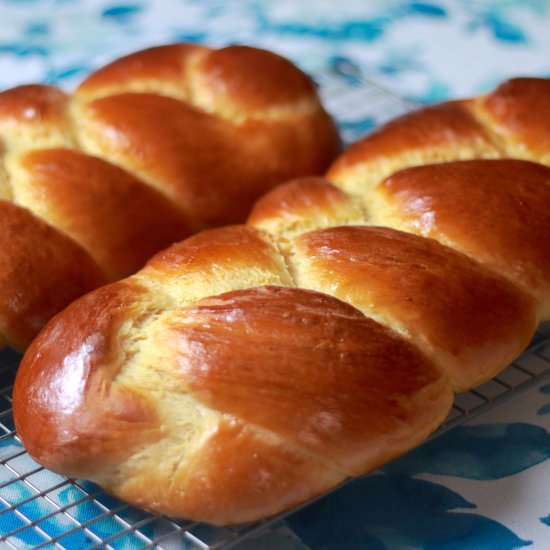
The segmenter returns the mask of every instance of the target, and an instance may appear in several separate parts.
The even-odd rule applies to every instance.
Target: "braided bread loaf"
[[[243,46],[212,50],[201,46],[181,44],[150,49],[122,58],[92,74],[70,97],[52,86],[30,85],[0,93],[0,338],[22,349],[51,316],[79,295],[108,281],[124,277],[138,270],[153,253],[205,227],[244,221],[254,200],[269,188],[292,177],[322,173],[338,151],[339,142],[333,122],[320,105],[312,81],[289,62],[272,53]]]
[[[518,159],[456,161],[406,168],[375,184],[376,175],[394,167],[452,157],[451,138],[457,140],[456,156],[505,156],[504,137],[509,129],[523,155],[545,160],[539,143],[550,143],[550,124],[544,132],[538,118],[532,119],[536,141],[521,138],[530,117],[514,117],[525,101],[536,110],[550,99],[549,81],[512,81],[487,98],[471,103],[453,103],[421,111],[391,123],[348,151],[331,169],[336,185],[320,178],[300,179],[276,188],[257,202],[247,224],[204,231],[159,253],[139,273],[84,296],[53,319],[28,349],[16,378],[13,403],[17,429],[30,454],[45,466],[68,475],[92,479],[122,498],[155,512],[225,524],[266,517],[329,489],[346,477],[364,473],[418,444],[442,422],[451,407],[453,392],[465,390],[490,378],[526,347],[538,323],[550,315],[550,167]],[[492,131],[484,130],[468,106],[489,103],[512,88],[513,98]],[[410,140],[410,150],[400,136],[403,132]]]

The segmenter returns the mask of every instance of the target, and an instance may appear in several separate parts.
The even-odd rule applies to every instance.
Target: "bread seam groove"
[[[7,196],[3,199],[9,202],[14,202],[14,191],[11,179],[11,175],[7,167],[6,158],[8,153],[5,147],[4,142],[0,142],[0,177],[5,185],[3,187],[7,194]]]
[[[498,151],[502,158],[508,157],[509,155],[506,139],[497,133],[492,124],[488,123],[490,117],[486,116],[481,116],[479,107],[478,106],[485,96],[471,100],[470,104],[464,105],[462,107],[484,130],[493,147]]]

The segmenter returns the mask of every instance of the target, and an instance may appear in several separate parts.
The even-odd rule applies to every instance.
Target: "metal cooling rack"
[[[342,136],[345,143],[350,143],[363,136],[377,126],[396,116],[418,107],[415,103],[402,98],[383,87],[364,78],[359,68],[344,58],[334,58],[328,69],[317,75],[315,79],[319,86],[319,93],[327,110],[336,118]]]
[[[173,520],[148,514],[114,498],[89,482],[69,479],[46,470],[33,461],[23,448],[15,431],[11,408],[11,391],[19,356],[11,350],[0,351],[0,548],[80,549],[158,549],[163,550],[236,548],[267,528],[271,529],[293,510],[266,521],[229,528],[219,528],[204,524]],[[345,60],[335,59],[330,69],[317,78],[325,105],[337,118],[345,141],[350,142],[386,120],[411,109],[412,105],[373,83],[365,82],[355,67]],[[453,409],[444,425],[433,437],[462,422],[550,376],[550,324],[540,328],[527,352],[496,378],[470,392],[457,396]]]

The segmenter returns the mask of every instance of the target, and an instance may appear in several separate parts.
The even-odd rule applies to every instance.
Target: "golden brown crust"
[[[135,91],[163,93],[197,103],[204,110],[225,116],[225,114],[246,113],[246,117],[256,116],[304,99],[316,100],[315,88],[312,81],[287,60],[269,51],[240,45],[236,45],[214,50],[196,44],[171,44],[136,52],[118,59],[93,73],[81,83],[76,92],[77,97],[88,100],[122,91]]]
[[[281,251],[287,256],[292,254],[292,238],[305,232],[324,227],[332,227],[336,225],[360,225],[366,223],[367,219],[366,211],[361,202],[338,188],[325,179],[312,177],[295,180],[279,186],[269,192],[256,202],[246,223],[267,232],[273,236],[278,244]]]
[[[327,173],[328,177],[345,190],[355,193],[366,192],[392,173],[403,168],[440,162],[481,158],[497,158],[510,157],[550,164],[550,80],[539,78],[518,78],[504,82],[494,91],[486,95],[471,99],[446,102],[408,113],[389,122],[354,144],[334,162]]]
[[[79,243],[105,270],[111,279],[127,276],[136,271],[156,252],[178,239],[184,238],[192,232],[183,215],[162,195],[123,170],[100,159],[68,149],[33,150],[20,158],[20,165],[25,177],[20,176],[13,190],[15,198],[19,204],[33,209],[35,213],[48,220]]]
[[[457,392],[484,382],[519,355],[529,342],[536,325],[534,301],[513,285],[492,274],[480,265],[436,241],[385,228],[369,227],[337,227],[306,233],[297,239],[294,266],[298,285],[333,294],[386,324],[394,327],[410,341],[424,350],[449,376]]]
[[[230,139],[233,135],[231,126],[185,103],[172,98],[149,94],[126,93],[93,100],[81,115],[83,122],[82,127],[87,134],[86,139],[94,142],[93,152],[133,172],[156,187],[184,211],[197,227],[205,219],[223,215],[240,215],[227,208],[227,185],[230,193],[238,192],[232,173],[226,173],[229,164],[233,170],[238,170],[237,156],[239,151],[239,143]]]
[[[127,359],[128,349],[120,335],[129,329],[128,323],[135,323],[144,292],[137,284],[120,281],[104,287],[75,301],[59,316],[49,323],[31,345],[21,364],[18,373],[18,387],[14,389],[14,399],[21,403],[17,410],[16,424],[28,451],[47,467],[66,472],[70,475],[92,475],[93,469],[128,456],[146,433],[158,437],[155,412],[146,399],[137,399],[135,393],[112,383]]]
[[[232,46],[209,52],[201,58],[196,65],[197,77],[190,79],[192,94],[205,96],[200,100],[202,106],[210,112],[251,112],[253,117],[264,111],[268,112],[288,105],[294,102],[315,97],[315,90],[312,80],[303,73],[296,71],[289,61],[271,52],[243,46]]]
[[[207,296],[233,290],[263,285],[294,285],[282,257],[267,235],[247,226],[227,226],[222,228],[208,230],[197,234],[160,252],[149,261],[144,269],[136,274],[136,278],[156,291],[168,292],[180,303],[188,303]]]
[[[52,86],[42,85],[24,85],[0,93],[0,136],[2,153],[19,149],[23,150],[43,147],[74,146],[70,123],[67,118],[67,114],[69,99],[62,91]]]
[[[344,475],[312,457],[291,447],[283,440],[261,433],[233,419],[221,418],[215,428],[205,436],[202,444],[190,460],[191,465],[180,466],[173,473],[170,484],[155,472],[149,472],[149,476],[128,476],[117,489],[117,493],[124,498],[154,512],[185,518],[208,518],[211,523],[225,525],[252,521],[259,517],[269,517],[281,510],[294,506],[327,490],[344,479]],[[218,497],[214,501],[211,496],[214,490]]]
[[[485,113],[484,120],[506,147],[507,155],[542,162],[546,164],[550,163],[550,80],[531,78],[516,78],[505,82],[494,91],[479,100],[479,112],[482,117]]]
[[[279,186],[267,193],[256,202],[247,220],[248,224],[274,233],[276,226],[278,232],[297,230],[303,230],[307,227],[331,225],[361,218],[364,214],[359,204],[349,195],[330,183],[327,179],[311,177],[294,180]]]
[[[90,75],[71,96],[54,87],[42,85],[22,86],[0,93],[0,198],[24,207],[82,246],[111,280],[136,272],[153,253],[205,227],[244,221],[253,201],[265,191],[289,178],[323,172],[341,147],[337,129],[321,105],[311,80],[290,62],[270,52],[243,46],[232,46],[218,50],[190,44],[174,44],[136,52],[118,60]],[[41,283],[42,273],[35,268],[36,296],[50,287]],[[0,333],[7,335],[12,330],[0,323]],[[49,309],[39,316],[44,319],[53,312]],[[7,265],[17,260],[5,258]]]
[[[163,192],[180,206],[198,227],[235,223],[243,220],[255,199],[275,185],[293,177],[323,172],[341,146],[334,124],[319,104],[312,82],[286,60],[267,51],[241,46],[212,50],[184,45],[146,50],[122,59],[89,78],[77,91],[73,117],[78,118],[77,134],[85,150],[123,166]]]
[[[18,430],[33,456],[60,472],[89,477],[116,494],[153,511],[219,523],[249,521],[275,513],[327,489],[347,475],[362,473],[411,448],[436,428],[450,408],[452,390],[467,390],[502,369],[528,343],[538,320],[550,317],[548,288],[550,168],[518,160],[478,160],[442,163],[448,157],[503,156],[508,148],[475,99],[441,106],[391,124],[355,151],[374,151],[375,164],[359,155],[356,164],[339,163],[337,186],[319,178],[294,181],[264,196],[253,211],[248,226],[234,226],[202,232],[154,256],[142,270],[126,280],[87,295],[51,321],[24,358],[15,386],[14,411]],[[263,109],[260,98],[253,118],[244,122],[235,100],[219,124],[261,124],[287,108]],[[441,163],[404,170],[379,181],[385,170],[429,160]],[[207,61],[209,52],[192,53],[191,71]],[[41,432],[31,423],[35,415],[53,418]],[[238,77],[229,88],[241,90]],[[62,375],[72,383],[58,384]],[[60,347],[60,332],[68,335]],[[90,436],[90,450],[83,443]]]
[[[446,416],[452,396],[448,380],[422,354],[354,308],[332,297],[305,290],[271,286],[212,296],[185,309],[158,303],[140,284],[128,279],[102,288],[76,301],[47,325],[25,355],[14,391],[16,426],[31,456],[55,470],[101,481],[112,491],[152,510],[220,523],[242,522],[273,513],[320,493],[350,474],[372,469],[425,437]],[[144,483],[153,484],[155,488],[143,494]],[[283,337],[291,349],[291,355],[280,344]],[[229,506],[238,498],[244,498],[242,506]],[[37,430],[36,416],[46,419]],[[195,416],[197,429],[188,428]],[[215,490],[220,499],[211,499]]]
[[[543,317],[550,315],[550,183],[550,168],[537,164],[518,160],[494,160],[445,163],[438,165],[410,168],[397,173],[387,179],[377,191],[388,203],[399,218],[400,227],[423,236],[435,238],[458,248],[490,268],[512,280],[538,299]]]
[[[460,100],[427,107],[408,113],[391,121],[353,145],[335,161],[328,171],[327,176],[348,191],[359,193],[371,187],[393,172],[405,167],[461,159],[501,156],[486,130],[469,112]]]
[[[297,174],[321,173],[326,167],[326,159],[333,155],[337,147],[336,141],[330,137],[330,119],[322,116],[310,122],[298,114],[294,123],[276,121],[247,121],[237,126],[176,99],[150,94],[126,93],[97,99],[81,110],[81,130],[85,144],[94,141],[90,151],[125,167],[159,189],[184,210],[189,218],[199,227],[242,221],[256,198],[273,186]]]
[[[174,363],[174,375],[183,377],[189,391],[200,402],[213,409],[274,433],[294,446],[306,450],[348,474],[358,474],[386,460],[400,441],[421,430],[427,420],[415,405],[415,396],[429,392],[434,403],[439,393],[444,412],[448,402],[445,387],[437,370],[412,347],[352,307],[329,296],[299,289],[270,286],[228,293],[205,299],[193,307],[167,319],[164,347]],[[376,394],[366,390],[377,387]]]
[[[0,292],[0,334],[16,348],[23,349],[48,319],[80,295],[104,283],[105,279],[98,266],[84,250],[69,238],[54,229],[25,209],[8,202],[0,200]]]
[[[292,240],[286,258],[296,279],[292,280],[280,254],[267,236],[254,228],[239,226],[203,232],[155,256],[142,271],[128,279],[85,296],[49,323],[26,355],[16,381],[14,408],[18,431],[33,456],[54,470],[96,480],[115,494],[154,511],[219,523],[249,521],[275,512],[321,492],[347,475],[368,471],[421,441],[442,421],[451,404],[451,381],[458,388],[470,386],[498,369],[494,357],[507,358],[525,343],[533,326],[533,301],[507,283],[458,253],[415,236],[399,236],[392,244],[393,231],[346,227],[313,232]],[[291,287],[311,285],[337,295],[345,277],[371,289],[372,298],[399,318],[384,321],[399,330],[402,318],[425,328],[430,345],[413,344],[432,354],[438,366],[391,330],[364,316],[358,309],[327,295]],[[366,277],[359,273],[369,246],[357,232],[372,234],[372,246],[387,237],[383,253],[395,259],[395,270],[384,261],[374,263]],[[303,265],[331,261],[341,252],[352,260],[345,271],[324,266],[333,277],[324,287]],[[54,420],[39,432],[29,425],[34,414],[49,415]],[[442,298],[445,279],[449,279],[449,296],[437,303],[429,303],[427,285]],[[400,277],[415,268],[419,274],[399,286],[391,276],[386,283],[382,272]],[[74,365],[74,387],[54,385]],[[454,354],[458,357],[455,366],[441,367],[442,357]],[[304,186],[316,194],[325,183],[308,181]],[[390,286],[396,286],[397,299],[384,305]],[[417,313],[405,302],[411,293],[420,304]],[[358,290],[346,298],[364,307]],[[115,396],[99,410],[95,404],[105,396]],[[453,335],[449,320],[455,313],[459,322]],[[57,346],[60,331],[68,334],[62,347]],[[83,443],[89,435],[93,447],[88,452]],[[67,402],[79,404],[64,415]],[[144,495],[143,487],[152,483],[155,488]],[[475,349],[466,350],[469,333]],[[39,395],[38,387],[52,389]],[[242,497],[242,505],[229,506]],[[105,424],[104,413],[113,417]]]
[[[0,124],[5,127],[21,123],[26,124],[40,124],[57,123],[63,120],[65,113],[67,97],[61,90],[53,86],[41,85],[23,85],[0,93]]]
[[[168,86],[171,93],[179,89],[184,98],[186,94],[186,88],[184,78],[185,66],[190,56],[207,50],[199,45],[189,44],[174,44],[154,47],[136,52],[120,58],[97,70],[85,79],[78,87],[76,91],[77,98],[90,98],[114,93],[118,90],[128,91],[135,82],[151,87],[152,91],[160,85]]]

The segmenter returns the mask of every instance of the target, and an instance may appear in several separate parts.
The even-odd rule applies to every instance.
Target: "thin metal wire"
[[[53,542],[57,542],[81,530],[85,530],[87,534],[91,534],[102,546],[104,541],[100,539],[91,531],[88,528],[98,521],[111,517],[116,519],[125,523],[117,514],[129,506],[126,504],[122,503],[110,509],[106,509],[102,514],[93,517],[88,520],[81,522],[66,512],[64,512],[71,520],[77,524],[77,527],[50,538],[51,539],[35,546],[35,549],[43,548]]]
[[[53,517],[60,515],[68,519],[70,524],[76,526],[71,529],[59,535],[52,537],[48,534],[48,540],[34,547],[38,549],[52,544],[65,537],[80,531],[85,532],[87,536],[97,541],[101,540],[97,535],[86,528],[87,526],[80,522],[67,511],[76,505],[72,502],[69,506],[61,507],[47,494],[54,489],[40,492],[26,477],[24,482],[33,489],[39,491],[38,495],[51,505],[55,509],[54,513],[47,514],[29,522],[29,526],[36,526],[46,520],[46,516]],[[84,502],[94,500],[90,493],[84,498]],[[100,519],[97,515],[93,520]],[[121,505],[120,508],[128,505]],[[70,484],[74,483],[69,480]],[[106,511],[108,509],[104,507]],[[112,510],[108,512],[114,512]]]
[[[67,505],[60,507],[49,513],[45,514],[29,523],[30,527],[53,517],[71,508],[88,501],[96,495],[101,494],[101,490],[95,493],[91,493]],[[37,499],[39,497],[45,497],[48,492],[54,491],[66,485],[70,485],[73,481],[67,479],[57,485],[53,486],[46,491],[41,492],[36,495],[19,502],[15,505],[12,505],[1,511],[3,513],[15,510],[27,503]],[[12,536],[24,528],[20,528],[9,532]]]
[[[125,544],[125,537],[132,537],[130,547],[143,549],[172,549],[174,540],[179,540],[184,548],[210,549],[229,548],[258,533],[294,511],[289,511],[272,519],[236,527],[222,528],[149,515],[108,496],[100,489],[90,489],[79,482],[52,475],[52,482],[46,487],[42,487],[32,480],[45,470],[38,466],[34,467],[15,432],[11,412],[11,385],[19,357],[11,350],[0,351],[0,380],[6,380],[6,384],[0,388],[0,434],[0,461],[0,542],[10,548],[19,548],[18,539],[25,531],[32,530],[41,541],[34,548],[54,548],[72,550],[67,540],[76,534],[83,533],[89,542],[85,550],[102,548],[113,549]],[[357,79],[349,67],[339,67],[340,77],[325,73],[319,77],[320,90],[327,107],[341,123],[344,140],[349,142],[357,138],[358,134],[410,109],[412,105],[375,84]],[[501,374],[488,383],[458,397],[448,418],[438,433],[443,432],[475,416],[550,375],[550,325],[544,325],[538,332],[529,351]],[[47,506],[47,511],[38,517],[27,517],[24,512],[31,504],[40,502]],[[58,503],[57,491],[72,488],[79,497],[68,503]],[[121,530],[103,535],[95,526],[105,521],[114,521]],[[46,523],[64,517],[63,531],[53,535],[47,532]],[[78,517],[78,509],[84,505],[93,507],[94,515],[84,519]],[[8,493],[20,486],[32,493],[18,500]],[[10,514],[19,520],[9,531],[3,532]],[[18,471],[18,460],[22,461],[23,472]],[[101,501],[108,498],[108,505]]]
[[[156,520],[155,516],[151,516],[132,524],[126,522],[128,526],[127,530],[109,536],[103,539],[101,543],[96,544],[88,549],[89,550],[97,549],[103,547],[104,544],[112,542],[121,537],[126,535],[130,532],[133,532],[140,537],[144,539],[144,544],[148,545],[151,544],[155,544],[151,539],[139,531],[139,529]]]

